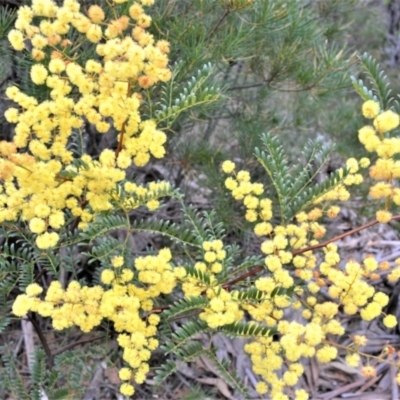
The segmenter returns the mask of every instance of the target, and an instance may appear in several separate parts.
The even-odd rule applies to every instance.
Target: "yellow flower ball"
[[[134,394],[135,390],[133,386],[127,383],[123,383],[120,388],[120,393],[126,396],[132,396]]]
[[[102,22],[105,18],[105,14],[103,10],[100,6],[96,5],[91,5],[88,10],[88,15],[92,22],[97,24]]]
[[[32,283],[26,287],[26,294],[31,297],[37,296],[43,292],[43,288],[39,285],[36,283]]]
[[[9,122],[12,123],[17,123],[18,121],[18,116],[19,114],[18,109],[14,108],[9,108],[4,114],[5,119]]]
[[[40,235],[36,238],[36,243],[39,249],[47,249],[53,247],[57,244],[59,239],[59,235],[55,232],[45,232],[44,234]]]
[[[30,230],[34,233],[39,234],[43,233],[46,229],[46,223],[43,219],[35,217],[36,218],[32,218],[29,224],[29,226]]]
[[[235,168],[235,164],[231,161],[229,160],[227,160],[223,162],[222,167],[223,172],[228,173],[229,173],[233,172]]]
[[[387,110],[376,117],[374,121],[374,125],[376,129],[379,133],[383,133],[388,132],[398,127],[400,122],[399,115],[391,110]]]
[[[106,269],[102,271],[101,276],[101,281],[105,284],[111,284],[112,282],[115,278],[115,274],[113,270],[109,269]]]
[[[121,267],[124,263],[124,258],[121,256],[115,256],[111,261],[112,265],[116,268],[117,268]]]
[[[24,38],[22,34],[19,30],[13,29],[9,32],[8,37],[8,38],[13,48],[18,51],[23,51],[21,50],[25,49]]]
[[[46,68],[41,64],[36,64],[31,67],[30,75],[32,80],[35,84],[40,85],[44,84],[48,75],[48,72]]]
[[[370,119],[377,117],[380,111],[380,104],[373,100],[369,100],[365,102],[364,102],[362,106],[362,112],[364,117]]]
[[[130,369],[125,367],[126,368],[121,368],[119,371],[119,378],[123,381],[128,380],[132,379],[131,378],[132,373]]]
[[[386,223],[390,222],[391,218],[392,218],[392,214],[388,211],[384,210],[380,210],[376,212],[376,218],[378,222],[382,223]]]
[[[25,294],[21,295],[19,295],[14,302],[12,307],[12,311],[16,316],[21,317],[26,315],[30,309],[32,303],[32,299]]]
[[[393,327],[397,326],[398,322],[395,316],[393,315],[387,315],[383,320],[384,325],[389,328],[395,328]]]

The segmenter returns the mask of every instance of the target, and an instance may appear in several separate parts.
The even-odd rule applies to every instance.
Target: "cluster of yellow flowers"
[[[152,351],[158,347],[159,342],[155,337],[157,333],[157,326],[160,321],[160,317],[154,313],[147,315],[153,308],[153,299],[162,294],[168,294],[172,292],[178,282],[186,273],[183,267],[173,268],[170,262],[172,257],[170,249],[166,248],[159,251],[158,255],[142,257],[138,257],[135,261],[133,270],[125,266],[124,256],[116,255],[110,259],[111,268],[104,269],[101,274],[101,280],[104,285],[110,285],[110,289],[104,289],[100,286],[88,287],[82,286],[76,281],[71,281],[65,291],[59,281],[53,281],[50,285],[44,298],[39,297],[43,291],[42,287],[35,283],[27,286],[25,294],[19,295],[13,305],[13,313],[20,317],[24,316],[30,311],[39,313],[42,317],[51,317],[54,329],[59,330],[69,328],[76,325],[84,332],[88,332],[101,323],[104,318],[113,322],[114,328],[119,334],[117,340],[119,344],[123,349],[123,359],[130,366],[120,369],[119,376],[124,382],[121,386],[121,393],[131,396],[134,392],[133,381],[139,384],[143,383],[149,368],[148,362]],[[133,283],[135,277],[138,283]]]
[[[223,242],[220,240],[216,240],[212,241],[204,241],[202,245],[204,252],[203,257],[205,262],[197,262],[194,264],[194,268],[202,272],[207,273],[210,277],[211,283],[214,287],[217,283],[216,274],[222,272],[223,268],[223,261],[226,257],[226,252],[223,248]],[[209,287],[195,277],[187,276],[182,284],[182,289],[186,298],[202,294]]]
[[[134,3],[128,8],[119,6],[128,0],[116,0],[109,4],[114,19],[107,20],[106,11],[97,5],[90,6],[85,13],[80,12],[81,4],[76,0],[65,0],[60,8],[53,0],[32,0],[32,6],[20,6],[14,29],[9,32],[9,39],[15,50],[25,50],[27,41],[32,45],[31,56],[36,62],[29,71],[33,83],[47,88],[48,98],[42,102],[21,92],[17,87],[9,87],[5,94],[20,107],[7,109],[5,116],[9,122],[16,123],[15,134],[12,142],[0,141],[0,178],[3,183],[0,187],[0,222],[15,221],[20,217],[29,224],[30,230],[37,235],[36,244],[41,249],[53,248],[59,240],[57,230],[63,226],[71,215],[79,219],[79,228],[85,230],[95,215],[112,208],[112,201],[118,201],[121,190],[116,189],[126,178],[125,170],[133,164],[144,167],[152,155],[157,158],[164,157],[166,137],[153,120],[142,120],[140,115],[141,91],[161,81],[168,81],[171,77],[168,62],[169,43],[162,40],[157,42],[147,30],[152,20],[144,11],[143,6],[151,6],[155,0],[143,0]],[[105,149],[96,161],[88,155],[75,156],[69,147],[73,131],[79,130],[84,122],[92,123],[101,134],[113,128],[119,132],[117,150]],[[161,186],[147,189],[128,182],[124,189],[134,197],[147,195],[147,205],[152,211],[158,207],[156,192]],[[93,43],[96,55],[85,62],[81,61],[87,41]],[[124,209],[137,208],[142,202],[131,200],[124,203]],[[79,35],[73,44],[68,38],[71,33]]]
[[[8,109],[4,117],[17,126],[12,142],[0,141],[0,223],[23,219],[35,236],[38,249],[48,249],[58,245],[58,231],[72,218],[78,220],[78,229],[86,229],[97,215],[112,209],[114,205],[127,212],[143,205],[154,211],[159,207],[159,193],[170,190],[167,182],[151,183],[145,187],[126,180],[126,170],[133,163],[139,167],[146,165],[151,157],[163,158],[166,137],[153,120],[141,120],[142,91],[171,78],[168,62],[169,42],[157,40],[147,31],[152,21],[142,7],[153,5],[154,0],[139,0],[123,6],[128,0],[109,0],[107,10],[92,4],[83,13],[78,0],[65,0],[60,7],[52,0],[32,0],[32,5],[20,7],[14,29],[9,34],[10,43],[18,51],[29,49],[34,64],[30,71],[31,81],[49,95],[42,102],[21,92],[16,86],[8,88],[6,94],[18,107]],[[313,200],[313,209],[300,212],[286,225],[273,225],[274,210],[272,200],[263,196],[264,185],[252,182],[248,171],[237,171],[234,162],[226,161],[221,165],[224,172],[231,175],[224,183],[235,199],[244,203],[246,220],[254,224],[254,233],[263,239],[261,246],[266,274],[254,280],[254,287],[262,294],[255,303],[219,283],[219,274],[226,270],[227,253],[221,240],[204,241],[202,258],[194,264],[195,273],[188,274],[185,268],[172,266],[170,249],[163,249],[156,255],[136,258],[133,267],[127,265],[122,255],[113,255],[107,260],[109,267],[102,270],[100,279],[103,286],[86,287],[74,280],[64,289],[58,281],[52,282],[44,296],[42,287],[33,282],[13,304],[14,315],[23,316],[31,311],[52,319],[53,328],[59,330],[75,326],[88,333],[105,319],[113,322],[127,367],[120,369],[121,393],[129,396],[134,393],[134,383],[143,383],[148,372],[151,353],[159,344],[156,335],[160,317],[154,313],[154,298],[172,293],[180,282],[185,297],[204,296],[209,302],[198,317],[214,329],[240,321],[247,314],[260,325],[276,328],[278,337],[257,337],[245,346],[245,351],[250,354],[254,371],[263,379],[256,386],[260,395],[269,392],[273,400],[307,400],[309,396],[304,390],[293,390],[304,370],[301,364],[302,358],[316,357],[322,364],[337,358],[337,350],[328,339],[328,335],[342,335],[346,332],[337,318],[339,310],[350,316],[358,313],[367,322],[384,314],[383,323],[390,328],[397,324],[396,317],[382,313],[389,300],[387,295],[377,291],[369,282],[379,278],[378,272],[392,268],[369,255],[360,263],[350,259],[342,267],[337,245],[329,244],[323,247],[323,260],[318,258],[313,249],[327,233],[322,221],[322,217],[336,218],[341,209],[331,202],[349,200],[348,186],[360,184],[363,180],[360,169],[369,167],[369,158],[351,159],[346,162],[347,174],[332,190]],[[395,186],[394,179],[400,177],[400,162],[394,159],[400,151],[400,139],[388,136],[399,124],[399,116],[391,110],[381,111],[378,102],[368,100],[362,107],[364,116],[373,120],[373,126],[366,126],[359,130],[359,139],[368,151],[378,153],[378,159],[369,169],[370,176],[378,182],[369,189],[371,198],[385,200],[385,208],[377,212],[377,221],[386,222],[391,220],[390,203],[400,204],[400,189]],[[118,132],[116,150],[106,149],[95,159],[88,155],[75,156],[70,148],[73,134],[86,122],[94,125],[100,134],[113,129]],[[347,363],[355,368],[362,363],[357,350],[366,343],[366,337],[355,336],[346,356]],[[285,311],[289,307],[299,312],[305,322],[287,321]],[[400,258],[387,278],[393,283],[400,279]],[[88,42],[93,46],[94,57],[81,61]],[[225,2],[235,7],[245,7],[252,1],[242,0]],[[375,370],[367,364],[362,370],[365,376],[372,376]],[[321,301],[317,294],[323,289],[331,301]],[[68,39],[71,33],[79,38],[73,43]],[[210,277],[208,283],[195,275]]]
[[[263,185],[251,182],[249,173],[242,170],[236,173],[234,163],[226,160],[222,165],[222,171],[232,175],[225,180],[225,185],[235,199],[243,202],[247,210],[245,216],[248,221],[255,223],[254,231],[257,236],[267,236],[261,245],[261,251],[266,255],[265,264],[267,275],[256,279],[254,285],[263,294],[257,303],[241,302],[240,309],[247,311],[253,320],[270,327],[276,327],[280,339],[260,337],[245,346],[245,351],[250,354],[254,370],[263,380],[257,384],[257,391],[261,394],[269,392],[272,399],[287,400],[292,397],[298,400],[308,400],[307,392],[290,389],[304,372],[300,362],[302,358],[315,357],[322,363],[330,362],[338,356],[337,348],[328,340],[327,335],[344,335],[345,329],[337,319],[339,308],[347,315],[359,314],[362,319],[369,321],[382,315],[384,325],[391,329],[398,324],[395,315],[387,315],[382,311],[389,301],[387,294],[377,291],[369,282],[380,278],[379,270],[384,271],[392,268],[387,261],[379,264],[373,256],[366,257],[361,264],[351,259],[343,266],[339,264],[341,260],[337,245],[331,243],[323,247],[324,257],[320,263],[313,249],[325,235],[326,229],[320,221],[322,217],[336,218],[341,209],[331,202],[348,200],[350,196],[347,186],[359,184],[364,181],[359,169],[369,167],[370,162],[368,158],[357,159],[351,158],[346,161],[347,176],[331,190],[313,201],[315,207],[307,212],[301,211],[290,224],[272,226],[273,204],[269,198],[260,198],[263,192]],[[374,118],[374,128],[368,126],[360,130],[360,140],[369,151],[376,151],[380,158],[370,169],[371,178],[385,181],[371,187],[370,196],[376,198],[395,199],[398,189],[394,187],[393,179],[397,177],[398,161],[393,160],[393,155],[400,152],[400,139],[394,138],[389,139],[384,136],[399,125],[399,117],[392,111],[380,112],[379,105],[371,100],[363,104],[363,114],[369,118]],[[356,338],[348,350],[346,361],[353,367],[359,366],[362,360],[356,350],[365,344],[366,338]],[[284,310],[289,307],[302,315],[305,323],[286,321]],[[388,276],[388,281],[395,282],[400,278],[400,260],[396,260],[397,268],[393,268]],[[377,212],[377,219],[381,222],[388,222],[392,216],[386,209]],[[318,294],[323,287],[332,301],[321,301]],[[371,374],[373,367],[366,365],[362,369],[364,375]],[[232,292],[232,298],[236,298],[236,292]]]
[[[399,115],[391,110],[381,111],[379,103],[373,100],[367,100],[362,107],[362,111],[365,118],[373,119],[373,124],[365,126],[359,130],[358,135],[360,141],[368,152],[375,152],[378,156],[376,161],[371,167],[369,171],[370,177],[378,182],[370,187],[369,195],[374,199],[384,199],[384,207],[376,213],[377,220],[382,223],[386,223],[390,221],[392,217],[390,210],[390,206],[392,202],[396,205],[400,205],[400,190],[395,184],[394,180],[400,177],[400,161],[395,160],[396,155],[400,153],[400,138],[396,137],[391,137],[390,132],[394,130],[399,126],[400,120]]]

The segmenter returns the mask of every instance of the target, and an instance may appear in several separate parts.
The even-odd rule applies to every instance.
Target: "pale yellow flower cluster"
[[[217,283],[216,275],[223,271],[223,262],[226,257],[226,252],[223,247],[223,242],[220,240],[214,240],[212,241],[204,241],[202,245],[204,253],[203,256],[204,262],[199,261],[194,264],[194,268],[209,275],[211,280],[211,284],[213,285]],[[209,287],[195,277],[187,276],[182,284],[182,289],[186,298],[194,296],[198,296],[204,292]]]
[[[294,390],[294,396],[290,397],[284,393],[285,389],[296,385],[300,377],[304,374],[304,369],[301,363],[285,361],[282,355],[282,348],[279,342],[274,341],[272,337],[266,338],[261,337],[256,341],[245,345],[245,351],[250,355],[253,366],[253,371],[262,377],[264,380],[259,382],[256,387],[257,392],[265,395],[268,391],[271,399],[288,400],[292,399],[297,400],[308,400],[309,396],[304,389]],[[305,328],[294,322],[288,326],[294,328],[293,333],[289,339],[298,339],[301,331]],[[287,367],[282,376],[280,376],[280,372],[284,366],[285,362]],[[297,347],[296,340],[291,347]]]
[[[220,287],[208,289],[206,293],[208,299],[210,299],[209,304],[199,316],[199,318],[207,322],[208,326],[213,329],[242,320],[244,313],[240,308],[240,303],[234,299],[233,295]]]
[[[84,12],[80,11],[81,6],[78,0],[65,0],[61,7],[51,0],[32,0],[32,6],[20,7],[14,29],[10,31],[9,39],[15,50],[23,50],[28,39],[32,46],[32,57],[38,62],[31,67],[30,75],[33,83],[47,87],[49,98],[39,103],[36,98],[24,94],[16,87],[9,87],[5,94],[19,106],[6,110],[5,118],[16,125],[13,142],[0,141],[0,221],[15,221],[20,217],[29,224],[30,230],[37,235],[36,244],[41,249],[53,248],[59,240],[57,230],[63,227],[70,214],[78,219],[80,229],[85,229],[97,214],[111,209],[122,193],[121,188],[117,189],[125,179],[125,171],[132,163],[143,167],[152,156],[162,158],[165,152],[166,135],[157,128],[153,120],[142,120],[140,114],[141,96],[140,91],[148,88],[160,81],[168,81],[171,75],[168,65],[169,44],[165,41],[157,41],[146,30],[152,21],[142,7],[152,5],[155,1],[143,0],[133,3],[123,14],[117,4],[127,2],[120,0],[110,3],[112,19],[106,19],[106,11],[97,5],[92,5]],[[113,127],[119,132],[117,150],[105,149],[96,161],[86,154],[80,157],[75,156],[69,146],[73,131],[79,130],[84,122],[92,123],[101,134]],[[123,203],[125,211],[146,204],[152,211],[158,208],[157,191],[166,188],[166,184],[153,184],[149,189],[127,182],[124,189],[133,196]],[[82,54],[85,50],[85,40],[94,43],[94,56],[81,65]],[[77,35],[76,44],[67,39],[71,33]]]
[[[258,338],[244,347],[251,356],[254,371],[263,379],[255,387],[260,394],[269,393],[272,399],[309,399],[306,393],[291,390],[303,372],[300,362],[304,358],[314,357],[323,364],[336,359],[338,352],[327,336],[335,335],[342,336],[346,331],[337,318],[340,306],[347,315],[359,314],[363,320],[369,321],[383,315],[383,324],[390,329],[397,325],[396,316],[384,314],[383,310],[389,300],[387,295],[377,291],[369,282],[380,278],[379,270],[383,271],[392,268],[387,262],[379,264],[373,256],[367,256],[361,264],[351,259],[343,267],[339,267],[340,257],[337,244],[328,244],[323,248],[324,258],[319,264],[313,250],[302,250],[317,245],[327,230],[320,221],[325,216],[333,219],[340,213],[340,207],[330,204],[335,201],[347,201],[351,195],[346,187],[360,184],[364,180],[359,170],[369,167],[371,160],[350,158],[346,163],[347,174],[334,188],[313,201],[314,208],[297,214],[294,221],[284,226],[271,224],[273,205],[271,199],[258,199],[263,190],[253,190],[259,186],[250,182],[250,174],[246,171],[235,172],[235,163],[226,160],[222,165],[223,172],[234,175],[227,178],[225,184],[236,200],[242,201],[246,208],[246,220],[256,223],[254,231],[257,236],[267,236],[261,245],[261,250],[266,256],[264,265],[269,274],[255,279],[254,286],[262,293],[255,302],[240,301],[240,308],[248,313],[253,320],[265,326],[277,329],[278,338]],[[391,156],[400,151],[400,140],[394,139],[389,143],[384,136],[398,126],[398,117],[392,111],[381,113],[378,104],[370,102],[363,106],[363,115],[374,120],[374,128],[367,127],[360,131],[360,141],[364,140],[363,131],[372,130],[376,138],[374,148],[380,157],[370,169],[370,175],[376,179],[384,180],[371,188],[370,195],[374,198],[387,198],[397,193],[393,180],[396,176],[397,162]],[[350,366],[357,367],[362,361],[357,350],[366,343],[357,339],[349,348],[346,360]],[[286,307],[300,311],[306,323],[285,320]],[[400,260],[395,260],[398,267],[391,270],[387,280],[394,282],[400,278]],[[332,301],[321,300],[318,295],[322,287],[326,289]],[[382,157],[383,147],[393,153],[388,157]],[[378,212],[379,220],[383,220],[386,209]],[[236,299],[239,292],[232,292],[232,298]],[[369,366],[364,366],[366,373]]]
[[[37,284],[31,284],[26,289],[26,294],[19,295],[13,305],[12,309],[14,314],[20,317],[26,315],[30,311],[36,312],[42,316],[52,318],[53,327],[57,330],[67,329],[75,325],[79,327],[83,332],[88,332],[100,324],[103,318],[100,311],[103,294],[103,289],[99,286],[92,287],[82,286],[76,281],[71,281],[65,291],[59,281],[52,281],[43,300],[38,297],[44,290]]]
[[[378,158],[374,164],[370,167],[370,177],[378,182],[371,186],[369,194],[374,199],[380,199],[384,200],[384,207],[376,213],[377,220],[382,223],[388,223],[392,217],[390,206],[392,202],[396,205],[400,205],[400,189],[396,186],[396,181],[400,176],[400,161],[396,160],[397,155],[400,154],[400,138],[394,136],[390,133],[399,126],[400,120],[399,115],[392,110],[380,111],[380,105],[372,100],[368,100],[363,105],[363,113],[366,118],[373,118],[373,125],[367,125],[360,129],[358,133],[359,140],[369,152],[376,152]]]
[[[235,177],[228,177],[225,181],[226,188],[232,192],[232,196],[237,200],[242,200],[247,210],[245,217],[249,222],[254,222],[258,219],[265,223],[257,226],[257,231],[262,235],[268,233],[261,233],[268,231],[270,224],[266,224],[265,221],[269,221],[272,217],[271,200],[266,198],[261,200],[258,198],[264,191],[263,185],[259,183],[250,183],[250,174],[246,171],[242,170],[234,173],[235,168],[235,164],[230,161],[225,161],[222,165],[222,170],[226,173],[233,173]]]
[[[123,359],[129,366],[121,369],[119,375],[124,382],[120,389],[122,393],[133,393],[132,381],[139,384],[143,383],[149,370],[148,362],[152,351],[158,347],[158,341],[155,337],[160,318],[157,314],[150,314],[146,319],[143,315],[153,309],[153,299],[162,294],[170,294],[178,282],[184,275],[186,271],[182,268],[172,268],[170,261],[172,257],[170,250],[166,248],[159,251],[158,255],[136,258],[134,270],[125,266],[124,258],[118,254],[110,259],[111,268],[103,269],[100,280],[106,285],[111,285],[110,289],[104,289],[100,286],[89,287],[83,286],[73,280],[64,291],[59,281],[52,281],[43,300],[39,297],[44,289],[35,283],[28,286],[25,294],[19,295],[13,305],[13,313],[21,318],[30,311],[37,312],[42,316],[51,318],[54,329],[59,330],[77,326],[84,332],[88,332],[101,323],[104,318],[111,321],[119,334],[117,340],[119,344],[123,349]],[[135,276],[140,284],[132,283]]]

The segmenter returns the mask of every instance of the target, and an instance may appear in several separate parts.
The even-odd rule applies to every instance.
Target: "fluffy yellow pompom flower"
[[[9,32],[8,37],[8,38],[12,46],[15,50],[20,51],[24,49],[25,48],[24,39],[22,34],[19,30],[13,29]]]
[[[296,394],[295,400],[308,400],[309,398],[309,396],[307,392],[303,389],[300,389],[295,391],[295,396]]]
[[[362,106],[362,112],[365,118],[372,119],[378,116],[378,115],[380,111],[380,104],[373,100],[369,100],[365,102],[364,102]]]
[[[39,285],[36,283],[32,283],[26,287],[26,294],[31,297],[37,296],[43,292],[43,288]]]
[[[49,223],[52,228],[57,229],[58,229],[63,226],[65,222],[64,217],[64,213],[60,211],[57,211],[49,216]]]
[[[360,358],[359,354],[355,353],[351,354],[348,354],[345,359],[348,365],[352,367],[358,367],[358,366],[360,362]]]
[[[367,168],[370,164],[370,160],[368,158],[364,157],[360,159],[359,164],[361,168]]]
[[[367,342],[367,340],[366,336],[360,335],[355,335],[353,338],[353,342],[358,346],[365,346]]]
[[[374,121],[374,125],[376,129],[379,133],[383,133],[388,132],[398,127],[400,122],[399,115],[391,110],[387,110],[376,117]]]
[[[101,276],[101,281],[105,284],[110,284],[115,278],[115,272],[110,269],[106,269],[102,271]]]
[[[128,396],[132,396],[133,395],[135,391],[133,386],[127,383],[125,383],[121,385],[120,390],[121,394]]]
[[[30,73],[31,78],[34,83],[38,85],[44,84],[48,75],[48,71],[47,70],[43,65],[39,64],[36,64],[32,66]]]
[[[235,164],[231,161],[229,160],[227,160],[223,162],[222,167],[223,172],[228,173],[229,173],[233,172],[235,168]]]
[[[133,278],[134,274],[131,270],[124,268],[126,269],[123,269],[120,277],[122,281],[126,283],[127,282],[131,281]]]
[[[130,369],[125,367],[126,368],[121,368],[119,371],[119,378],[124,381],[125,380],[129,380],[131,377],[132,373]]]
[[[263,394],[267,393],[268,389],[268,387],[266,383],[264,382],[258,382],[256,386],[256,389],[257,393],[262,394]]]
[[[86,33],[86,35],[87,39],[93,43],[96,43],[100,41],[102,37],[102,31],[100,26],[95,24],[92,24]]]
[[[34,233],[38,234],[43,233],[46,229],[46,224],[44,220],[39,218],[34,217],[30,222],[29,225],[30,230]]]
[[[390,222],[391,218],[392,218],[392,214],[388,211],[384,210],[380,210],[376,212],[376,218],[378,222],[382,223],[386,223]]]
[[[97,23],[95,24],[102,22],[105,18],[105,14],[103,10],[100,6],[96,5],[91,5],[88,10],[88,15],[92,22]]]
[[[33,300],[26,295],[24,294],[17,296],[17,297],[12,307],[12,311],[16,316],[21,317],[26,315],[30,309]]]
[[[398,323],[398,322],[395,316],[393,315],[387,315],[383,320],[384,325],[389,328],[391,328],[395,327]]]
[[[12,123],[17,123],[18,121],[18,109],[14,108],[9,108],[4,114],[5,119],[9,122]]]
[[[146,204],[146,205],[149,210],[150,211],[154,211],[158,209],[160,205],[160,204],[158,200],[153,199],[153,200],[148,201]]]
[[[361,371],[362,375],[367,378],[371,378],[376,376],[376,369],[372,366],[366,366],[361,369]]]
[[[337,350],[335,347],[327,345],[320,349],[316,352],[317,359],[322,363],[327,363],[331,361],[337,357]]]
[[[112,265],[116,268],[117,268],[121,267],[124,263],[124,258],[121,256],[115,256],[111,261]]]
[[[45,233],[41,235],[36,238],[36,243],[39,249],[47,249],[55,246],[57,243],[59,239],[59,235],[55,232],[45,232]]]
[[[57,74],[59,74],[65,70],[66,66],[63,60],[59,59],[52,59],[49,63],[49,68],[50,72]]]

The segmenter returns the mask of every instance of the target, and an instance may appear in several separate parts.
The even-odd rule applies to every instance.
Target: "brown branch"
[[[56,350],[53,354],[53,356],[55,356],[69,350],[74,347],[82,344],[89,343],[102,339],[103,339],[107,336],[100,336],[93,338],[83,339],[79,341],[71,343],[65,346],[60,349]]]
[[[379,223],[379,221],[375,220],[370,222],[327,240],[318,244],[294,251],[291,252],[293,256],[324,247],[331,243],[339,240],[373,226]],[[228,290],[235,284],[242,281],[247,278],[255,275],[264,270],[265,266],[257,266],[257,267],[222,285],[225,290]],[[150,312],[161,312],[164,310],[170,308],[167,306],[159,306],[161,307],[156,307]],[[391,218],[391,221],[395,221],[400,220],[400,215],[396,215]]]
[[[51,351],[46,339],[39,325],[36,320],[31,316],[33,315],[28,314],[28,318],[32,324],[38,336],[41,343],[46,354],[47,360],[47,364],[49,369],[53,369],[52,368],[54,364],[54,356]]]
[[[294,256],[308,251],[313,250],[324,247],[331,243],[344,238],[355,233],[356,233],[373,226],[379,223],[379,221],[375,220],[370,222],[359,227],[355,228],[340,235],[334,237],[330,239],[313,246],[309,246],[309,247],[292,252]],[[400,215],[396,215],[391,218],[391,222],[392,221],[400,220]]]
[[[356,233],[373,226],[379,223],[379,221],[375,220],[361,226],[334,237],[318,244],[294,251],[292,251],[293,256],[305,253],[305,252],[315,250],[324,247],[333,242],[337,241],[355,233]],[[258,266],[252,270],[230,281],[223,285],[223,289],[229,289],[232,285],[241,281],[260,272],[264,269],[264,266]],[[396,215],[391,218],[391,222],[392,221],[400,220],[400,215]]]
[[[125,130],[125,122],[124,120],[122,127],[118,144],[117,149],[115,155],[115,161],[117,160],[118,156],[122,149],[123,145]]]
[[[225,18],[229,15],[230,11],[229,7],[228,9],[227,7],[224,13],[213,28],[211,30],[208,34],[207,36],[209,37],[213,35],[216,30],[220,27]]]
[[[247,272],[221,286],[225,289],[229,289],[232,285],[241,281],[260,272],[264,269],[264,266],[258,266],[252,270]]]

